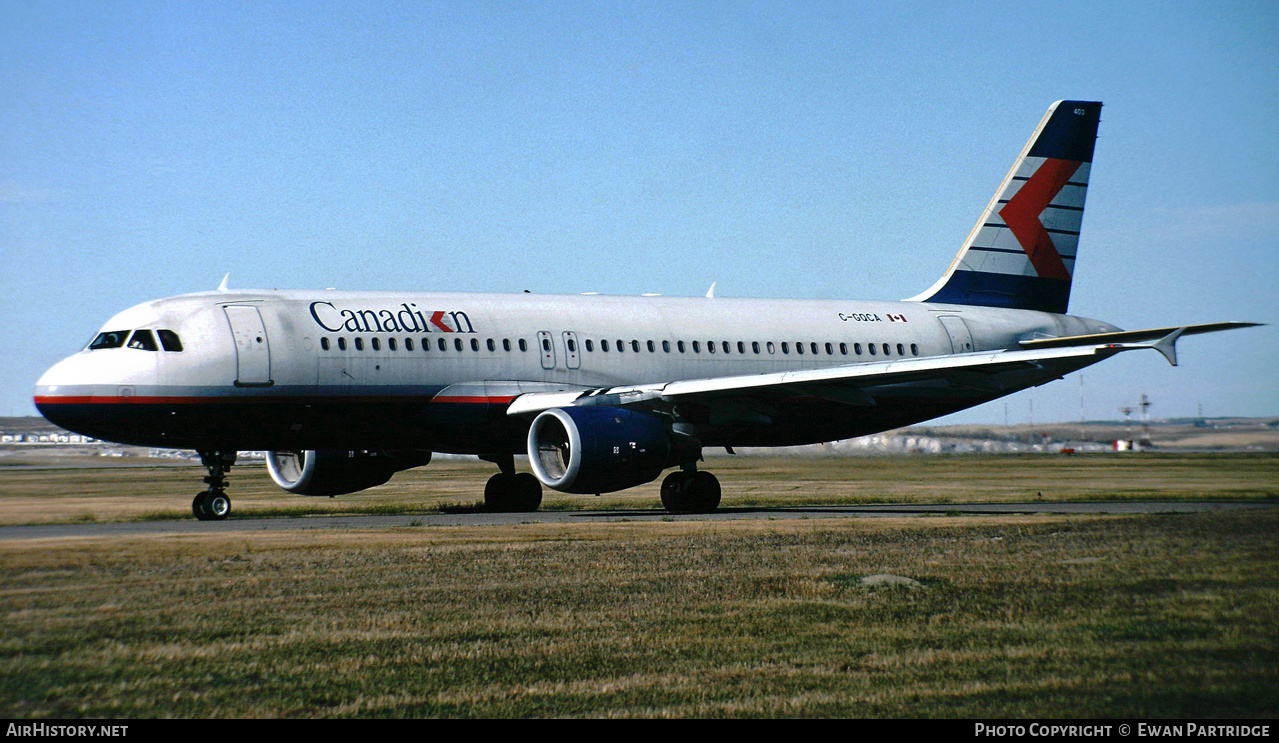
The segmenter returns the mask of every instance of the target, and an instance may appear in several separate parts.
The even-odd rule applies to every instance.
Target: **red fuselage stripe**
[[[433,402],[438,403],[490,404],[507,404],[516,396],[463,396],[427,398],[423,397],[379,397],[375,396],[305,397],[212,396],[196,397],[122,396],[44,396],[33,398],[36,405],[69,405],[170,404],[176,405],[195,404],[252,404],[257,403],[280,404],[349,403]]]

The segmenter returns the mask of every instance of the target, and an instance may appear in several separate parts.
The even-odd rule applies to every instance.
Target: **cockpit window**
[[[183,348],[181,341],[178,335],[173,331],[165,329],[161,329],[156,331],[164,350],[170,352],[181,352]]]
[[[151,351],[157,351],[158,347],[156,343],[155,337],[151,330],[143,329],[135,330],[128,343],[128,348]]]
[[[89,350],[95,350],[109,348],[117,348],[123,346],[126,338],[130,331],[124,330],[122,331],[106,331],[99,334],[88,346]]]

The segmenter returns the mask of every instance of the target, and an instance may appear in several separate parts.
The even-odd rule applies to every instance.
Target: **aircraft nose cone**
[[[52,423],[68,430],[97,438],[120,441],[132,426],[130,398],[146,389],[145,385],[154,383],[154,360],[147,352],[128,349],[113,349],[105,352],[83,351],[60,361],[44,373],[37,382],[34,394],[34,403],[41,414]]]
[[[48,369],[38,380],[34,392],[34,404],[42,415],[51,422],[69,430],[84,433],[81,418],[83,414],[74,414],[77,400],[91,398],[93,393],[84,390],[84,383],[89,381],[83,374],[76,356],[72,356],[57,363]]]

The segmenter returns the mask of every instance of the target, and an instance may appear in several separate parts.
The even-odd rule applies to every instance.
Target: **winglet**
[[[1153,344],[1153,348],[1161,353],[1169,362],[1174,367],[1178,365],[1175,344],[1178,338],[1185,332],[1186,328],[1178,328],[1178,329],[1159,340]]]
[[[217,291],[224,292],[229,291],[229,279],[230,273],[228,272],[224,277],[218,286]]]
[[[1191,326],[1177,328],[1154,342],[1136,343],[1121,343],[1112,345],[1111,347],[1125,350],[1134,349],[1151,348],[1162,354],[1174,368],[1178,364],[1175,343]]]

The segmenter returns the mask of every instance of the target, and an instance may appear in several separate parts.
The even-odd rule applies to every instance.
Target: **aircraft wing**
[[[557,392],[531,392],[515,398],[507,409],[508,416],[530,416],[549,409],[579,405],[634,406],[654,408],[687,400],[793,391],[854,405],[876,405],[862,389],[903,383],[939,381],[962,387],[1003,391],[998,374],[1073,359],[1083,361],[1077,368],[1124,351],[1150,348],[1160,352],[1172,365],[1176,365],[1175,342],[1181,336],[1257,325],[1233,322],[1022,341],[1020,350],[999,350],[954,355],[851,364],[824,368],[687,380],[631,386]]]
[[[1216,323],[1131,331],[1121,331],[1109,333],[1026,340],[1020,341],[1019,345],[1023,349],[1056,348],[1061,347],[1117,343],[1127,343],[1162,339],[1179,330],[1178,335],[1192,335],[1239,328],[1256,326],[1260,323],[1240,322]]]

